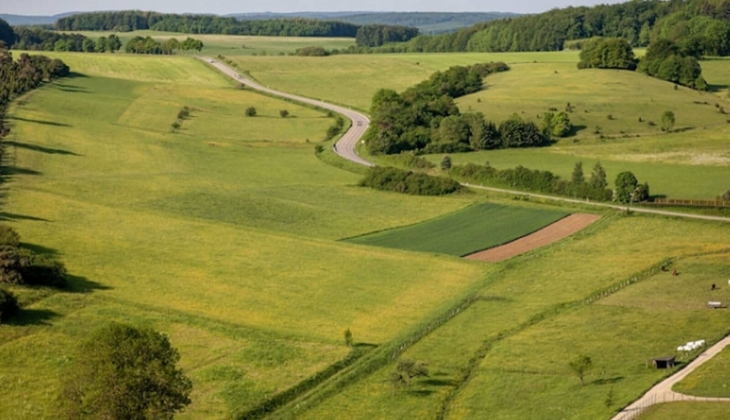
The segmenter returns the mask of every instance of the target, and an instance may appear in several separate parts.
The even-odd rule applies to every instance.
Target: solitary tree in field
[[[395,393],[397,387],[404,384],[408,387],[410,387],[412,379],[419,377],[429,377],[428,363],[424,361],[415,361],[411,359],[401,359],[398,363],[396,371],[392,373],[390,379],[393,386],[393,393]]]
[[[615,200],[621,203],[629,203],[636,200],[635,194],[638,186],[638,181],[632,172],[623,172],[618,174],[615,183]]]
[[[190,402],[189,396],[192,386],[190,381],[176,365],[180,358],[178,351],[172,347],[166,336],[148,328],[139,328],[117,323],[112,323],[94,332],[81,346],[73,367],[67,374],[61,399],[63,419],[101,419],[124,420],[128,419],[151,420],[171,420],[174,414],[184,409]]]
[[[671,132],[675,124],[676,120],[675,113],[671,111],[667,111],[663,113],[661,121],[661,127],[662,131]]]
[[[441,169],[444,170],[449,170],[452,166],[452,161],[450,157],[445,155],[441,162]]]
[[[289,115],[289,111],[284,109],[285,110],[280,110],[280,116],[283,118],[287,118]]]
[[[349,328],[344,331],[344,338],[346,346],[351,347],[353,347],[353,335],[350,329]]]
[[[583,355],[579,355],[577,358],[569,363],[569,367],[573,372],[579,379],[583,387],[585,384],[584,379],[589,370],[592,368],[592,361],[590,357]]]
[[[257,115],[257,111],[255,107],[248,107],[245,111],[246,116],[253,117]]]

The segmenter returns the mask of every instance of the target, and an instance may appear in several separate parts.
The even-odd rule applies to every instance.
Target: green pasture
[[[439,253],[457,256],[463,256],[507,243],[536,231],[566,216],[567,213],[558,211],[507,206],[485,203],[472,206],[438,218],[414,225],[349,239],[345,241],[357,244],[409,250],[414,251]]]
[[[192,58],[107,55],[52,54],[70,63],[76,75],[45,87],[18,100],[8,116],[14,130],[6,140],[6,199],[0,216],[18,231],[26,244],[41,252],[56,253],[72,273],[70,293],[15,288],[26,308],[15,325],[0,325],[0,419],[56,418],[54,400],[76,344],[94,328],[112,320],[151,325],[169,335],[182,356],[181,364],[194,382],[193,404],[181,418],[225,418],[297,383],[348,354],[341,333],[351,327],[357,342],[379,343],[389,340],[482,277],[489,266],[466,263],[451,257],[418,256],[391,250],[359,247],[333,240],[424,221],[469,205],[472,199],[405,197],[356,187],[358,176],[321,163],[312,150],[333,120],[318,112],[230,87],[226,80]],[[179,132],[171,133],[170,125],[183,105],[193,110]],[[256,106],[260,115],[252,119],[242,116],[246,106]],[[292,118],[278,117],[279,109],[289,109]],[[180,83],[170,73],[179,69]]]
[[[137,36],[145,37],[149,36],[158,41],[165,41],[172,38],[182,41],[188,37],[201,40],[205,44],[200,54],[211,55],[220,55],[273,56],[293,54],[298,49],[311,46],[319,46],[328,50],[339,49],[345,49],[355,44],[355,40],[351,38],[303,37],[275,37],[208,34],[184,34],[172,32],[165,32],[145,30],[128,32],[109,32],[83,31],[67,32],[81,34],[95,40],[100,37],[116,34],[124,45],[131,39]],[[123,53],[123,47],[119,53]]]
[[[454,66],[496,61],[503,61],[509,64],[538,61],[543,62],[578,63],[578,53],[569,51],[556,53],[460,53],[438,54],[392,54],[340,55],[325,57],[253,57],[247,56],[231,57],[242,71],[247,71],[257,80],[271,87],[312,98],[321,99],[366,111],[370,108],[372,96],[381,88],[393,89],[400,92],[428,78],[435,72]]]
[[[480,298],[465,311],[412,347],[400,357],[428,361],[430,377],[415,380],[410,389],[400,391],[394,396],[388,379],[395,366],[394,362],[307,413],[304,418],[336,418],[344,414],[349,418],[425,418],[440,410],[447,397],[453,392],[469,362],[488,343],[486,355],[476,367],[470,381],[460,388],[448,409],[446,418],[553,419],[610,418],[612,413],[640,396],[649,386],[670,372],[646,368],[646,359],[676,349],[676,343],[698,336],[717,341],[726,332],[728,317],[721,311],[709,311],[700,305],[686,306],[687,296],[703,300],[702,292],[695,290],[696,286],[713,278],[716,261],[728,262],[727,244],[723,237],[728,234],[730,227],[707,223],[681,222],[641,217],[630,217],[603,221],[566,241],[531,256],[500,264],[498,270],[487,277],[479,292]],[[682,274],[677,278],[662,272],[590,305],[581,302],[598,291],[627,280],[669,256],[681,256],[726,249],[709,261],[705,258],[680,259],[675,265]],[[592,357],[595,366],[583,388],[567,367],[568,361],[582,351]],[[669,297],[664,292],[666,280],[686,279],[697,275],[697,281],[672,285]],[[611,409],[605,407],[605,398],[612,387],[615,395]],[[625,306],[614,304],[637,298],[643,298],[642,303]],[[559,306],[570,302],[578,302],[571,306]]]
[[[693,396],[712,397],[719,397],[726,398],[730,397],[730,382],[727,373],[730,369],[730,351],[726,348],[712,359],[701,366],[682,381],[674,386],[674,391]]]
[[[709,92],[699,92],[686,88],[674,88],[673,84],[650,77],[638,72],[615,70],[591,69],[579,70],[574,63],[527,63],[512,65],[510,71],[489,76],[486,80],[487,89],[456,100],[462,112],[481,112],[494,121],[502,121],[515,113],[524,119],[539,123],[546,112],[566,111],[570,103],[570,119],[575,127],[576,135],[566,141],[587,138],[633,136],[648,136],[661,134],[661,116],[666,111],[673,111],[676,116],[675,130],[707,129],[727,126],[729,116],[720,112],[715,104],[730,111],[730,102]]]
[[[728,417],[728,408],[727,403],[703,402],[675,402],[671,403],[661,404],[648,408],[644,414],[638,418],[641,420],[679,420],[690,419],[723,420]]]
[[[531,169],[548,170],[564,179],[570,179],[574,164],[582,161],[585,178],[589,178],[595,163],[599,161],[606,171],[609,187],[613,188],[616,176],[623,171],[632,171],[640,182],[649,182],[651,194],[672,198],[701,199],[714,199],[728,189],[730,174],[730,165],[707,165],[683,163],[664,163],[660,160],[648,162],[607,159],[599,154],[603,151],[599,146],[586,148],[585,152],[579,147],[564,148],[556,146],[550,148],[506,149],[449,155],[454,165],[469,163],[482,165],[488,162],[492,166],[499,169],[513,168],[520,165]],[[427,159],[437,164],[442,160],[444,155],[428,155]]]

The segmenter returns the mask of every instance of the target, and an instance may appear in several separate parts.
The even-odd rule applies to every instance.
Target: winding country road
[[[366,115],[351,109],[321,101],[275,90],[264,86],[240,74],[235,70],[216,60],[206,57],[198,57],[225,74],[252,89],[306,104],[312,105],[344,115],[352,121],[352,126],[335,145],[333,149],[338,155],[355,163],[367,166],[375,166],[372,162],[365,160],[356,153],[356,145],[369,127],[370,121]],[[620,210],[625,210],[626,206],[580,200],[490,187],[481,186],[463,183],[466,187],[489,191],[578,204]],[[725,222],[730,222],[730,218],[659,210],[636,207],[632,207],[631,211],[638,213],[644,213],[683,218]]]
[[[336,144],[333,149],[336,153],[344,158],[361,165],[370,166],[374,166],[374,164],[363,159],[355,152],[357,143],[368,129],[370,121],[366,115],[348,108],[313,99],[287,93],[275,90],[262,85],[240,74],[235,70],[217,60],[207,57],[197,57],[228,76],[252,89],[272,95],[284,98],[325,109],[341,114],[351,120],[352,124],[350,128],[341,138]]]
[[[375,165],[361,157],[355,151],[358,143],[368,128],[371,120],[365,115],[351,109],[321,101],[279,91],[269,88],[241,75],[237,71],[218,61],[207,57],[197,57],[228,76],[252,89],[283,98],[329,110],[343,115],[351,120],[352,125],[332,149],[339,155],[355,163],[367,166]],[[725,399],[694,397],[679,394],[672,391],[672,387],[701,365],[713,357],[730,344],[730,335],[701,354],[686,367],[658,384],[636,401],[617,414],[612,420],[630,420],[641,414],[646,407],[663,401],[675,400],[692,401],[730,401],[730,399]],[[463,183],[466,187],[489,191],[578,204],[620,210],[625,210],[626,206],[580,200],[512,190],[480,186]],[[631,211],[636,212],[683,218],[725,222],[730,222],[730,218],[723,217],[692,214],[667,211],[633,207]]]

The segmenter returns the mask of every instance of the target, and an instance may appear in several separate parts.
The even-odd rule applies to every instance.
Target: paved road
[[[344,107],[313,99],[278,91],[261,85],[241,75],[237,71],[218,61],[207,57],[197,57],[207,62],[228,76],[246,85],[247,87],[273,95],[316,106],[344,115],[352,121],[352,126],[342,137],[333,148],[336,153],[344,158],[361,165],[374,166],[374,164],[362,158],[355,152],[357,144],[368,128],[370,123],[368,117],[361,113]],[[467,187],[502,193],[512,194],[579,204],[621,210],[626,210],[625,206],[596,202],[589,202],[581,200],[489,187],[480,186],[464,183]],[[634,207],[631,210],[638,213],[645,213],[684,218],[726,222],[730,222],[730,218],[715,216],[710,216]]]
[[[312,105],[338,113],[345,116],[352,121],[352,126],[341,138],[336,144],[333,149],[339,155],[349,160],[362,165],[369,166],[374,166],[374,164],[363,159],[355,152],[356,145],[369,127],[370,121],[368,117],[361,113],[348,108],[313,99],[278,91],[259,84],[252,80],[240,74],[235,70],[222,63],[217,60],[207,57],[197,57],[216,68],[223,73],[245,85],[249,88],[302,103]]]
[[[611,419],[614,420],[632,420],[639,416],[645,409],[654,404],[663,402],[680,401],[724,402],[730,402],[730,398],[711,398],[697,397],[676,393],[671,388],[700,366],[722,351],[726,346],[730,345],[730,336],[728,336],[703,352],[699,356],[683,369],[656,385],[639,399],[624,409],[618,414]]]

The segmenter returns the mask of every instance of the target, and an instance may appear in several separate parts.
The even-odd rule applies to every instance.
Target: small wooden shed
[[[668,356],[664,357],[661,357],[652,359],[653,365],[658,369],[664,369],[673,368],[676,364],[675,360],[675,356]]]

